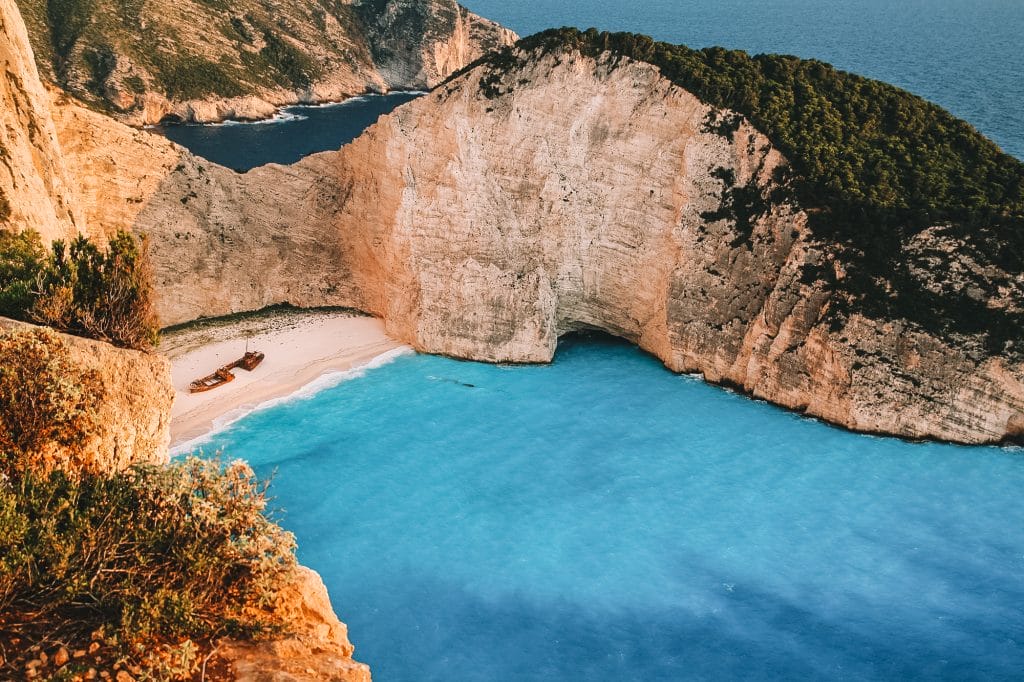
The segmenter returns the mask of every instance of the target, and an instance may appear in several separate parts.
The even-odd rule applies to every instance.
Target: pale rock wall
[[[367,38],[376,67],[386,86],[390,88],[426,88],[434,86],[488,52],[512,45],[518,38],[515,33],[473,13],[451,0],[389,0],[380,4],[380,13],[366,12]]]
[[[505,76],[494,100],[481,96],[481,69],[400,110],[337,154],[342,175],[358,179],[338,219],[364,308],[385,317],[389,334],[424,351],[492,361],[549,361],[560,334],[583,326],[601,329],[638,343],[676,371],[699,372],[712,382],[735,386],[755,396],[856,430],[973,443],[1019,438],[1024,432],[1024,367],[1002,357],[982,357],[899,322],[852,316],[842,329],[832,329],[822,320],[832,296],[820,280],[804,281],[805,268],[823,263],[828,246],[814,241],[803,213],[781,204],[756,221],[748,237],[731,220],[707,220],[706,213],[717,209],[726,183],[718,175],[727,168],[741,187],[754,174],[760,187],[771,190],[773,170],[786,160],[746,123],[730,138],[705,130],[709,108],[642,63],[599,63],[577,56],[547,56]]]
[[[297,166],[269,165],[242,175],[199,158],[157,134],[136,130],[79,106],[53,106],[60,139],[79,176],[83,210],[96,233],[108,236],[123,228],[150,237],[158,312],[164,326],[207,317],[251,310],[286,301],[299,306],[350,305],[356,299],[341,242],[332,229],[332,217],[344,193],[343,185],[337,183],[329,155],[318,155]]]
[[[225,658],[231,662],[238,682],[320,682],[326,680],[337,682],[370,682],[371,676],[369,667],[352,659],[354,648],[348,638],[346,625],[339,621],[332,608],[325,585],[319,575],[311,569],[299,565],[288,585],[280,591],[275,608],[276,613],[287,622],[295,624],[287,638],[257,643],[233,641],[224,642],[221,650]]]
[[[69,353],[69,363],[85,372],[94,371],[98,373],[103,392],[103,400],[97,407],[97,430],[89,442],[84,445],[85,459],[94,471],[119,471],[136,464],[161,464],[169,461],[168,448],[170,441],[170,413],[174,398],[169,361],[161,355],[117,348],[105,343],[64,334],[58,334]],[[9,330],[30,329],[34,326],[0,317],[0,335]]]
[[[30,229],[37,231],[47,243],[52,240],[74,236],[82,229],[82,220],[76,209],[75,193],[62,157],[49,111],[49,97],[40,83],[24,23],[13,0],[0,0],[0,138],[0,227],[6,226],[18,231]]]

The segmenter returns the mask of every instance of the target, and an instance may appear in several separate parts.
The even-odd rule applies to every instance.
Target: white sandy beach
[[[382,321],[341,311],[278,311],[235,320],[203,322],[183,330],[166,333],[159,350],[170,358],[176,397],[172,412],[171,435],[172,449],[181,447],[214,429],[218,423],[273,399],[288,396],[325,374],[357,368],[402,345],[385,335]],[[205,393],[189,394],[189,383],[240,357],[245,351],[247,338],[250,349],[264,352],[265,360],[251,372],[235,368],[233,381]]]

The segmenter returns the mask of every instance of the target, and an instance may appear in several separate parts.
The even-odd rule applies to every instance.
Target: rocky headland
[[[313,4],[291,0],[282,2],[186,0],[170,3],[112,2],[108,0],[19,0],[43,80],[56,85],[91,107],[133,125],[153,124],[163,120],[209,122],[230,119],[260,119],[272,116],[281,105],[337,101],[361,93],[429,88],[490,50],[512,44],[515,34],[461,7],[453,0],[338,0]]]

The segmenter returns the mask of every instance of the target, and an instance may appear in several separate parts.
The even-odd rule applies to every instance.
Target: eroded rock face
[[[514,33],[448,0],[386,0],[382,2],[364,2],[357,5],[366,27],[366,39],[378,70],[389,88],[427,88],[435,85],[488,52],[513,44],[517,38]]]
[[[813,235],[805,213],[775,191],[788,163],[759,132],[741,120],[734,132],[713,124],[731,113],[714,111],[648,65],[631,60],[548,54],[497,76],[483,65],[389,115],[341,151],[315,155],[289,167],[267,166],[239,175],[192,157],[175,145],[75,108],[63,108],[55,118],[66,153],[83,175],[83,203],[92,222],[149,233],[156,259],[161,313],[166,324],[286,302],[301,306],[338,305],[360,308],[385,318],[389,334],[424,351],[489,361],[544,362],[551,358],[560,335],[578,328],[599,328],[636,342],[677,371],[697,372],[766,400],[861,431],[980,444],[1021,437],[1024,379],[1019,358],[992,352],[974,337],[942,336],[903,321],[857,312],[838,318],[827,313],[848,298],[839,248]],[[921,286],[937,295],[970,291],[978,277],[1001,283],[998,310],[1020,307],[1020,273],[1006,273],[966,240],[938,227],[924,232],[903,247]],[[737,207],[752,191],[764,209],[746,215]]]
[[[295,571],[291,582],[279,593],[275,609],[286,622],[295,624],[288,638],[259,643],[230,641],[223,644],[221,651],[234,668],[237,680],[244,682],[321,682],[327,680],[338,682],[370,682],[371,677],[369,667],[352,659],[354,648],[348,638],[346,625],[339,621],[333,610],[323,581],[315,571],[299,566]]]
[[[40,83],[23,21],[13,0],[0,0],[0,124],[0,227],[9,226],[16,230],[34,229],[47,241],[76,235],[80,228],[81,218],[77,213],[73,185],[69,180],[49,111],[49,97]]]
[[[58,334],[68,352],[70,363],[84,373],[94,371],[98,373],[103,395],[103,401],[96,406],[97,427],[91,439],[84,445],[82,461],[89,470],[100,472],[120,471],[137,464],[161,464],[169,461],[168,448],[170,441],[170,413],[174,398],[169,360],[159,355],[117,348],[105,343],[64,334]],[[0,317],[0,335],[15,329],[28,329],[34,326]]]
[[[560,333],[582,327],[599,328],[636,342],[676,371],[701,372],[711,381],[735,386],[756,396],[857,430],[976,443],[1019,437],[1024,403],[1024,372],[1018,358],[990,354],[968,338],[956,343],[899,320],[873,319],[860,314],[828,319],[826,312],[845,298],[841,257],[809,231],[807,214],[776,197],[776,178],[787,163],[766,138],[744,122],[730,135],[710,124],[731,114],[715,112],[644,63],[550,54],[494,79],[482,68],[401,109],[336,156],[341,176],[355,179],[336,219],[363,307],[385,317],[390,334],[425,351],[493,361],[549,361]],[[993,277],[1011,284],[1021,276],[959,256],[972,249],[935,229],[908,245],[907,253],[924,248],[941,262],[927,269],[932,280],[954,261],[977,277]],[[766,212],[745,216],[730,208],[739,190],[754,188]],[[1004,304],[1012,307],[1020,296],[1006,294]],[[953,276],[937,276],[952,287]]]

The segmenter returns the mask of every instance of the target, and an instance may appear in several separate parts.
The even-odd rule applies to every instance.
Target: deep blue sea
[[[657,361],[626,344],[594,337],[564,340],[553,365],[506,367],[410,354],[311,396],[255,412],[214,437],[205,447],[248,459],[263,474],[277,473],[271,489],[299,543],[300,560],[321,572],[362,660],[371,665],[376,682],[643,680],[1015,680],[1024,675],[1024,451],[922,444],[852,434],[665,370]],[[763,2],[667,0],[464,0],[471,8],[527,34],[554,24],[636,31],[674,42],[798,54],[900,85],[966,118],[1012,153],[1024,159],[1024,3],[1017,0],[768,0]],[[241,169],[338,147],[402,99],[372,97],[341,106],[287,109],[285,119],[270,124],[168,127],[164,132],[210,159]]]
[[[358,659],[370,663],[376,682],[558,680],[1018,680],[1024,670],[1024,457],[1020,450],[920,444],[852,434],[671,372],[633,346],[602,337],[564,340],[551,366],[496,366],[411,354],[310,397],[253,413],[206,445],[249,460],[262,475],[276,474],[271,490],[298,540],[300,560],[322,573],[339,616],[348,623]]]
[[[312,106],[293,106],[284,108],[275,119],[251,122],[228,122],[210,125],[160,125],[152,129],[184,146],[197,155],[238,171],[245,171],[268,163],[291,164],[312,153],[337,149],[355,138],[384,114],[422,93],[397,92],[384,95],[369,95],[352,98],[344,102]]]

